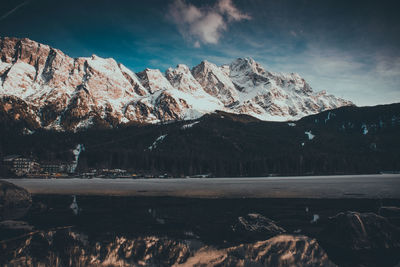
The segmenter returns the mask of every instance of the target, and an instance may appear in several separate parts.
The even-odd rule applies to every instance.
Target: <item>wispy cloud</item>
[[[377,54],[370,54],[367,58],[362,54],[358,53],[333,49],[320,48],[310,44],[304,52],[283,57],[278,57],[270,56],[269,60],[264,58],[260,61],[265,61],[270,64],[274,69],[286,72],[299,72],[305,79],[316,91],[323,90],[327,90],[327,92],[352,101],[358,105],[372,105],[396,102],[400,102],[400,58],[384,56]]]
[[[26,0],[28,1],[25,1],[15,7],[1,16],[0,18],[0,22],[1,21],[5,19],[11,15],[16,11],[22,7],[26,5],[30,2],[30,0]]]
[[[226,14],[229,21],[234,21],[247,20],[251,19],[250,15],[242,13],[233,5],[232,0],[220,0],[217,4],[219,10],[222,14]]]
[[[193,42],[194,47],[198,48],[203,44],[216,44],[218,43],[223,32],[228,29],[228,25],[234,22],[251,19],[250,15],[241,12],[233,5],[232,0],[218,0],[213,7],[197,7],[183,0],[175,0],[169,7],[169,17],[176,25],[179,31],[185,39]]]
[[[380,76],[389,78],[392,77],[400,77],[400,56],[395,57],[383,56],[378,56],[377,59],[377,63],[375,69],[376,71]]]

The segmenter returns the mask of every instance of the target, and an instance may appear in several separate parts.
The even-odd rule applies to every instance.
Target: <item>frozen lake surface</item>
[[[25,188],[33,194],[92,195],[135,196],[167,196],[201,198],[372,198],[376,199],[383,198],[395,198],[400,199],[400,174],[387,174],[383,175],[359,175],[325,176],[281,177],[235,178],[198,178],[176,179],[102,179],[98,178],[90,179],[5,179],[8,181]]]

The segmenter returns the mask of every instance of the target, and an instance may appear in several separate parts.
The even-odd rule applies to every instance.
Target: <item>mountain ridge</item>
[[[195,119],[218,110],[239,114],[248,114],[262,120],[284,121],[297,119],[326,110],[354,104],[323,92],[314,92],[307,82],[297,74],[282,74],[266,71],[261,65],[250,58],[239,58],[228,65],[218,66],[205,60],[191,69],[183,64],[178,64],[176,68],[168,68],[163,75],[158,69],[148,69],[135,73],[111,58],[105,59],[97,56],[72,58],[66,55],[62,51],[26,38],[17,38],[1,37],[0,42],[0,97],[0,108],[16,120],[25,118],[31,122],[27,130],[31,131],[40,128],[58,130],[70,130],[75,131],[101,125],[105,127],[114,127],[120,124],[133,123],[153,123]],[[16,112],[10,97],[26,109]]]
[[[180,177],[204,174],[219,177],[286,175],[320,175],[343,174],[361,174],[385,172],[398,172],[400,168],[400,142],[398,137],[400,130],[400,103],[387,105],[380,105],[372,107],[362,107],[348,106],[311,115],[293,122],[275,122],[263,121],[245,114],[236,114],[219,111],[205,115],[198,119],[189,121],[175,121],[163,124],[141,124],[123,125],[110,129],[90,129],[77,132],[40,129],[30,134],[20,134],[22,127],[17,127],[0,117],[0,134],[2,138],[0,144],[0,157],[17,154],[27,157],[33,156],[40,162],[71,162],[74,158],[73,150],[80,144],[86,149],[80,154],[77,171],[82,173],[94,169],[124,169],[134,173],[146,175],[161,175],[166,173],[174,177]]]

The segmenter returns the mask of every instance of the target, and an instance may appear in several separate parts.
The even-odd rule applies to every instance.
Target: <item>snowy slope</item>
[[[296,73],[286,74],[268,72],[258,63],[251,59],[246,58],[242,59],[239,58],[230,64],[228,69],[226,66],[222,66],[228,74],[232,81],[239,90],[239,102],[234,108],[235,112],[248,114],[263,120],[277,120],[277,121],[298,119],[304,116],[317,113],[327,109],[331,109],[346,105],[351,105],[351,102],[328,95],[324,92],[319,92],[315,93],[312,89],[300,75]]]
[[[105,59],[95,55],[87,58],[71,58],[61,51],[25,38],[21,39],[3,37],[0,41],[0,97],[0,106],[6,112],[24,112],[13,110],[9,97],[24,102],[28,110],[23,114],[19,114],[17,118],[30,116],[32,121],[36,121],[40,127],[58,130],[80,130],[96,125],[112,127],[122,123],[135,122],[155,123],[176,120],[194,119],[217,110],[251,115],[264,120],[290,120],[353,103],[322,92],[314,93],[310,86],[297,74],[281,74],[266,71],[263,67],[252,59],[245,58],[236,60],[228,65],[218,66],[205,60],[192,69],[180,63],[176,68],[168,68],[164,75],[158,69],[146,69],[136,74],[113,59]]]

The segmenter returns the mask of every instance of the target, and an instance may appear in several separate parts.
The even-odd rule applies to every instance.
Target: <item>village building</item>
[[[9,168],[10,170],[13,166],[14,162],[14,160],[17,158],[21,157],[21,155],[10,155],[3,158],[3,166]]]
[[[42,173],[46,173],[50,174],[55,173],[59,173],[60,171],[60,166],[57,164],[53,164],[50,163],[46,164],[41,164],[41,169]]]
[[[23,176],[28,174],[39,173],[40,171],[40,165],[34,159],[30,158],[26,158],[19,155],[11,155],[4,158],[3,159],[3,166],[4,166],[11,170],[15,175],[19,176]]]

